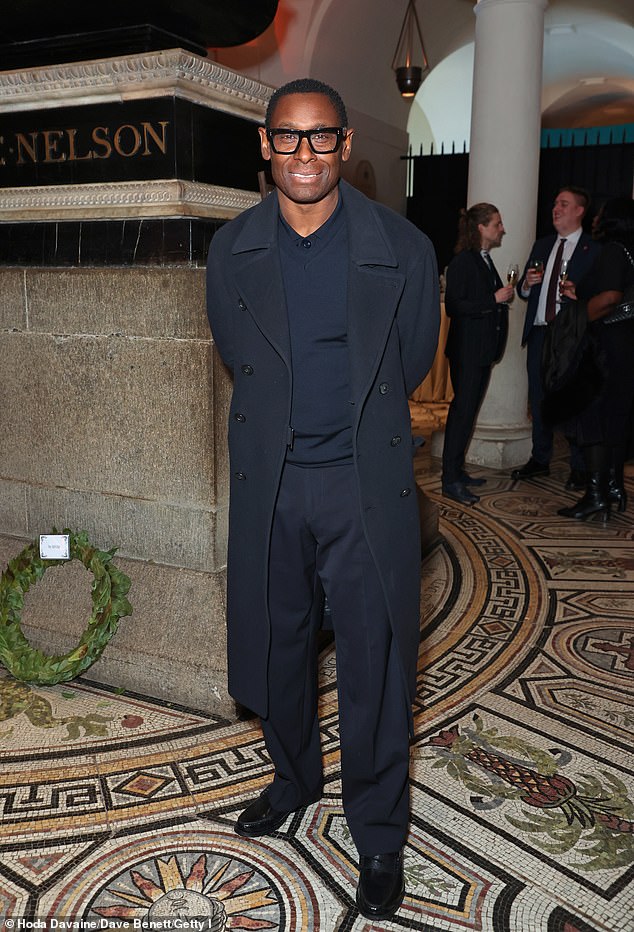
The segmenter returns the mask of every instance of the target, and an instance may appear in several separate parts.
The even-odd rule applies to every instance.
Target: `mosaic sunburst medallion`
[[[148,837],[120,842],[83,869],[81,877],[65,885],[46,903],[48,915],[81,917],[96,928],[110,927],[152,930],[188,929],[192,932],[229,932],[233,929],[285,930],[292,916],[294,929],[324,930],[316,903],[318,898],[303,876],[299,877],[289,853],[279,852],[252,840],[246,844],[233,833],[186,829],[161,832],[154,838]]]
[[[244,928],[244,919],[249,918],[258,922],[257,929],[279,929],[280,911],[280,896],[273,888],[269,880],[251,865],[233,857],[203,853],[183,852],[165,857],[157,856],[140,863],[133,869],[126,870],[101,892],[91,906],[91,912],[104,919],[129,920],[132,927],[136,919],[149,929],[181,928],[185,925],[206,932],[222,932],[235,927]]]

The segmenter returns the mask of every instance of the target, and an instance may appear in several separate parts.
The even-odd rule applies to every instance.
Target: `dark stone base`
[[[197,182],[256,192],[258,188],[258,173],[266,167],[260,153],[257,124],[252,120],[173,96],[0,113],[0,188],[171,179]]]
[[[193,41],[150,25],[139,25],[118,29],[108,29],[85,33],[78,33],[0,44],[0,59],[4,71],[69,62],[122,56],[135,53],[154,51],[170,48],[180,48],[207,57],[207,49]]]
[[[3,70],[121,55],[167,48],[179,47],[205,55],[208,48],[240,45],[257,37],[272,23],[279,0],[146,0],[111,0],[107,3],[88,3],[83,0],[67,0],[60,4],[52,4],[47,0],[22,0],[18,3],[2,5],[2,43],[0,47],[0,60]]]
[[[172,265],[205,266],[211,238],[224,221],[211,219],[142,219],[91,221],[0,223],[0,266],[76,267]]]

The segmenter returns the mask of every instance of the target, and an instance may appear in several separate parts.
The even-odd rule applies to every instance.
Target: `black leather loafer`
[[[321,793],[295,809],[286,811],[279,811],[274,809],[269,802],[267,789],[265,789],[258,798],[253,801],[240,815],[235,824],[234,829],[237,834],[244,837],[257,837],[271,834],[279,828],[291,813],[321,799]]]
[[[524,479],[529,479],[540,476],[549,476],[549,468],[548,464],[539,463],[531,457],[527,463],[520,467],[512,471],[511,476],[512,480],[516,481]]]
[[[485,478],[472,476],[465,471],[463,471],[461,475],[460,480],[464,485],[468,486],[479,487],[485,485],[487,481]]]
[[[403,854],[402,850],[394,853],[360,857],[360,872],[356,898],[358,909],[364,917],[372,919],[384,919],[393,915],[398,909],[403,901],[405,890],[404,885]]]
[[[464,483],[459,481],[451,483],[442,483],[442,495],[462,504],[471,505],[476,503],[480,500],[478,496],[471,492]]]

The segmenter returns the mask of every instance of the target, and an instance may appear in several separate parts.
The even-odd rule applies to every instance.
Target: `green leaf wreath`
[[[99,657],[117,629],[119,618],[132,614],[132,608],[126,597],[131,584],[130,579],[111,562],[116,550],[100,551],[91,545],[85,532],[75,534],[65,528],[63,534],[69,534],[70,558],[79,560],[95,576],[91,585],[92,614],[77,646],[64,655],[49,656],[31,646],[23,634],[20,625],[25,593],[41,579],[48,567],[68,562],[64,560],[44,560],[39,557],[39,541],[28,545],[16,558],[10,561],[0,580],[0,661],[17,680],[42,685],[52,685],[71,680],[87,670]]]

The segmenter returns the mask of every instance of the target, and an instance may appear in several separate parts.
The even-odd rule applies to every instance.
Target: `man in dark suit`
[[[276,191],[217,232],[209,248],[207,312],[214,340],[234,379],[229,422],[230,500],[227,580],[228,689],[239,702],[260,716],[265,743],[275,769],[271,784],[237,817],[238,834],[253,837],[274,833],[291,813],[321,798],[323,778],[317,698],[317,641],[322,587],[328,601],[336,641],[343,806],[350,832],[361,858],[357,903],[362,914],[373,919],[389,918],[399,907],[404,895],[403,849],[409,822],[409,739],[420,633],[420,525],[414,476],[408,396],[427,374],[436,351],[439,323],[438,275],[432,243],[408,221],[340,181],[342,163],[349,159],[353,135],[342,100],[332,88],[310,78],[286,84],[273,94],[260,135],[261,153],[270,163]]]
[[[553,445],[553,430],[543,422],[541,411],[543,395],[541,372],[542,353],[547,324],[558,312],[560,305],[558,280],[563,263],[567,263],[566,275],[577,283],[590,268],[600,248],[582,229],[582,222],[589,205],[589,195],[585,190],[574,186],[566,186],[558,192],[552,209],[553,225],[556,232],[538,240],[534,244],[517,289],[521,298],[527,302],[527,307],[521,345],[527,347],[528,392],[532,421],[532,450],[530,459],[524,465],[512,471],[512,480],[520,480],[548,474]],[[586,488],[583,459],[577,447],[571,447],[571,472],[566,484],[569,489]]]
[[[464,469],[464,457],[477,415],[488,385],[492,366],[502,356],[508,331],[508,302],[513,298],[514,284],[503,284],[489,254],[491,249],[499,247],[505,232],[500,213],[494,205],[480,202],[463,213],[460,220],[457,252],[448,265],[446,276],[445,309],[451,323],[445,351],[450,363],[450,372],[454,395],[447,417],[443,452],[442,495],[464,504],[473,504],[480,499],[468,487],[483,484],[486,480],[470,476]]]

